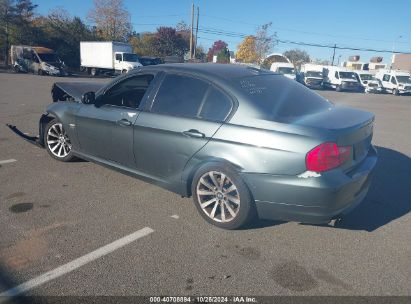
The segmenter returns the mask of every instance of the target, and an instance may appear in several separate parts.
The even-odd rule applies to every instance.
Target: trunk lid
[[[351,160],[343,165],[343,169],[348,169],[354,166],[360,162],[366,157],[371,146],[371,142],[373,134],[373,128],[374,116],[372,113],[351,108],[335,106],[326,111],[319,112],[314,114],[304,116],[299,119],[295,124],[312,128],[330,131],[330,141],[336,142],[338,146],[351,146]]]

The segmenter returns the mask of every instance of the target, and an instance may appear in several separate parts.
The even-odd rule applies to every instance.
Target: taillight
[[[306,158],[306,164],[307,170],[317,172],[321,172],[333,169],[340,166],[344,163],[350,159],[351,151],[351,146],[345,146],[339,147],[336,143],[330,142],[326,142],[316,147],[307,153]]]

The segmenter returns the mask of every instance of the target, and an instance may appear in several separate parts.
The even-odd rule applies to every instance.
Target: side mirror
[[[83,95],[81,99],[82,103],[87,104],[94,104],[95,102],[95,92],[88,92],[84,94]]]

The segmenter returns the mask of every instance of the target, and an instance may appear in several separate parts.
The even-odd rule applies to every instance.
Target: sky
[[[368,62],[371,57],[378,56],[384,57],[384,62],[390,62],[392,49],[404,52],[411,52],[411,0],[346,0],[342,1],[318,0],[202,0],[124,0],[125,7],[130,12],[133,29],[137,32],[155,31],[158,26],[174,26],[182,20],[189,24],[191,23],[191,7],[193,3],[200,11],[199,28],[209,33],[199,32],[198,44],[203,46],[207,51],[213,42],[220,39],[227,42],[230,50],[236,51],[238,45],[243,39],[237,34],[248,35],[255,34],[257,28],[263,24],[272,22],[269,33],[276,33],[279,40],[286,41],[301,42],[313,44],[332,45],[347,47],[388,50],[387,53],[366,52],[349,50],[336,50],[335,57],[335,62],[348,60],[348,56],[360,55],[360,61]],[[85,19],[89,10],[93,7],[93,0],[32,0],[38,5],[37,14],[47,14],[55,8],[64,8],[73,16],[78,16]],[[287,42],[276,45],[273,51],[282,53],[287,50],[297,48],[307,51],[312,59],[332,60],[333,49],[308,46],[300,46]],[[221,34],[221,30],[232,34]]]

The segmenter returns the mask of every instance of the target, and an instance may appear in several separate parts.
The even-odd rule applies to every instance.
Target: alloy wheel
[[[48,148],[52,154],[58,158],[63,158],[67,156],[71,152],[72,146],[70,140],[67,135],[61,123],[54,123],[48,130],[46,139]]]
[[[232,221],[237,215],[240,209],[240,195],[237,187],[230,178],[221,172],[215,171],[211,171],[202,175],[197,184],[196,191],[198,201],[202,210],[208,217],[214,221],[224,223]]]

